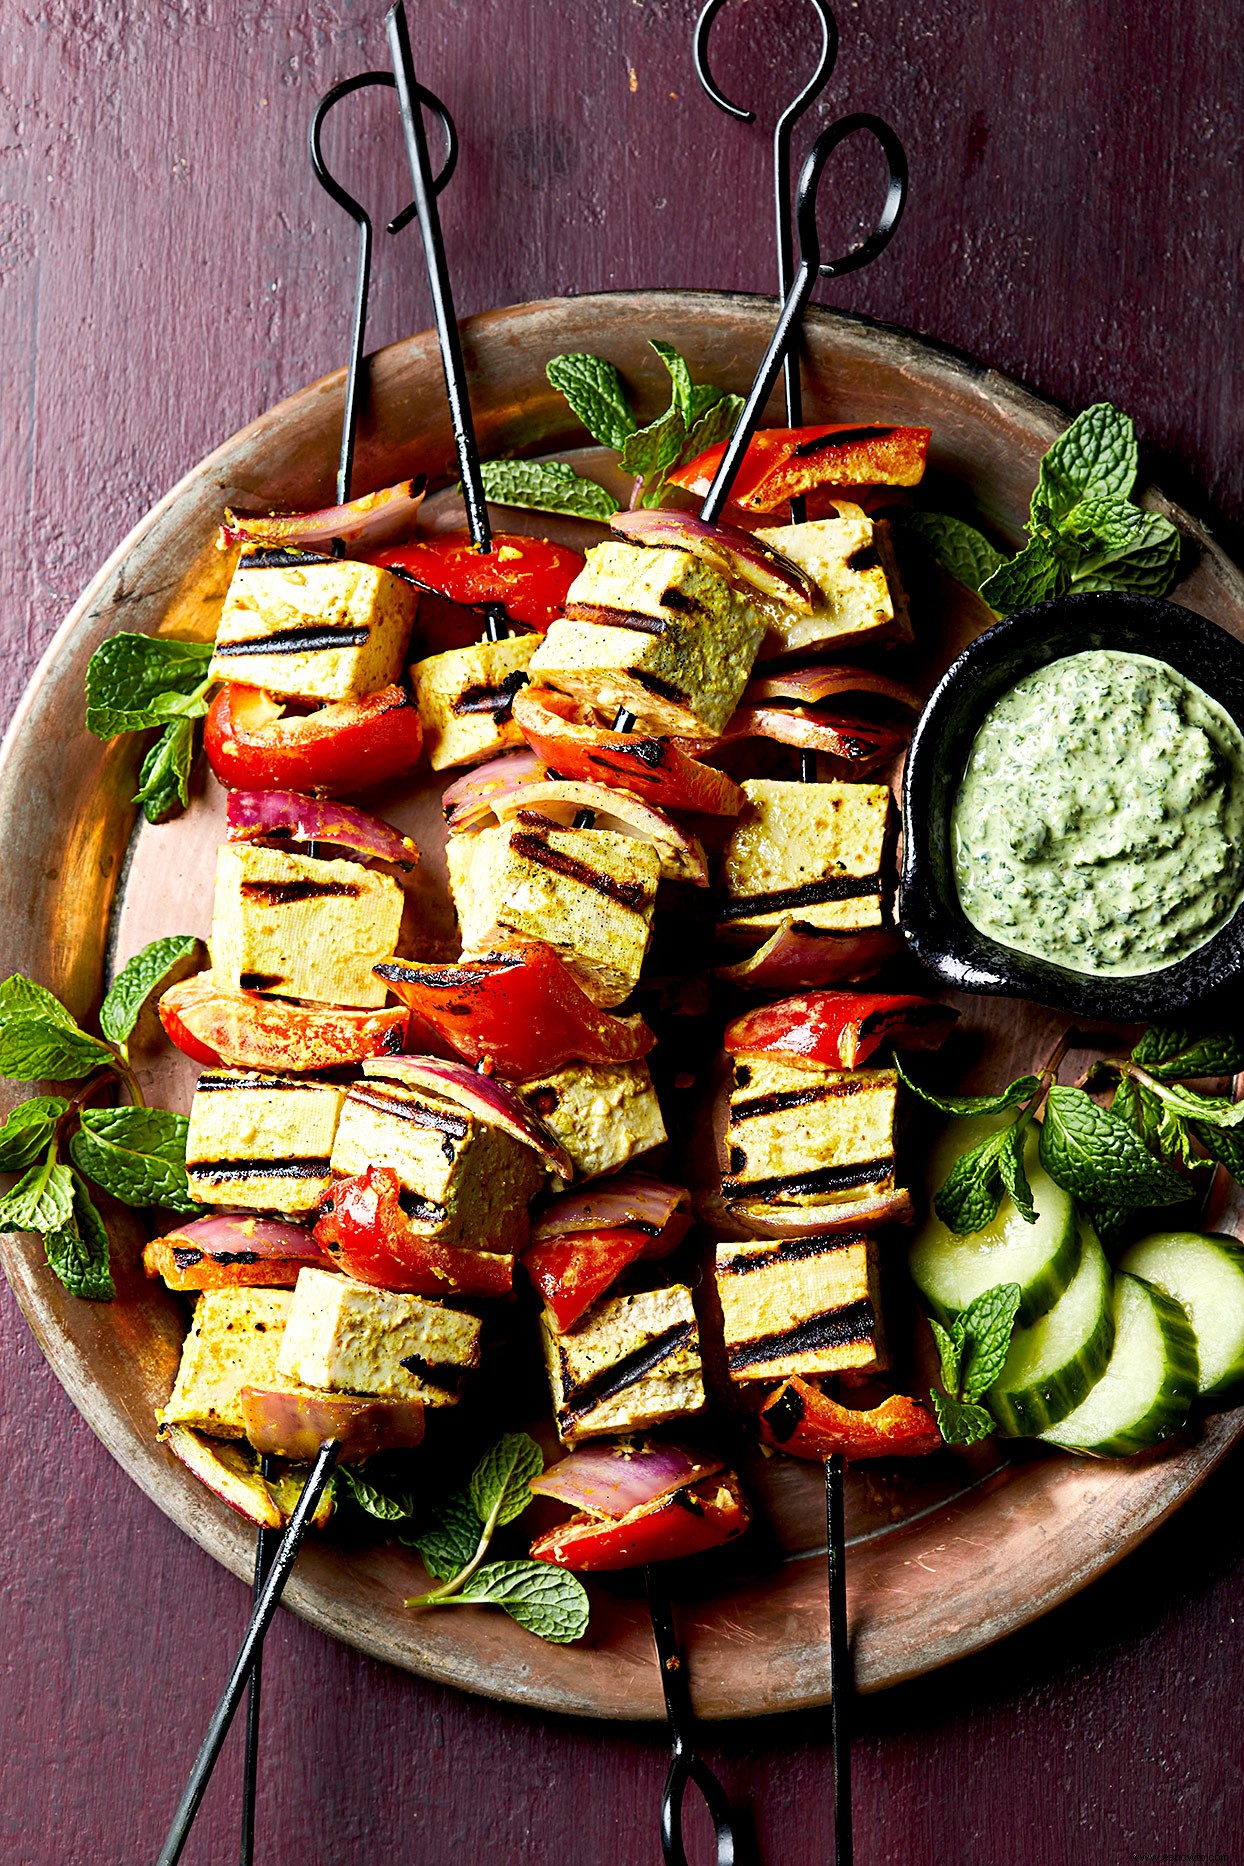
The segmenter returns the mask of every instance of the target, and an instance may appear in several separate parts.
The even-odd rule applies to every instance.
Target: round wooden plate
[[[224,503],[303,510],[330,500],[344,384],[338,373],[290,398],[220,447],[145,517],[99,573],[56,635],[15,717],[0,763],[0,828],[7,854],[0,891],[5,966],[47,983],[81,1016],[93,1012],[111,967],[160,932],[207,932],[222,795],[205,782],[183,820],[134,833],[134,743],[100,744],[84,732],[84,676],[93,649],[118,628],[210,638],[231,564],[213,542]],[[1107,1569],[1187,1496],[1244,1431],[1244,1411],[1209,1416],[1177,1451],[1152,1462],[1113,1463],[980,1451],[850,1476],[848,1595],[858,1686],[872,1691],[974,1651],[1033,1619]],[[494,1610],[412,1615],[400,1604],[420,1576],[413,1555],[393,1544],[347,1547],[327,1539],[306,1547],[285,1600],[306,1619],[378,1657],[460,1687],[557,1711],[605,1717],[659,1718],[662,1701],[645,1605],[633,1578],[595,1582],[589,1637],[570,1649],[542,1644]],[[152,1410],[168,1396],[186,1320],[182,1304],[139,1272],[141,1235],[133,1214],[111,1207],[119,1300],[98,1306],[67,1296],[28,1237],[0,1243],[4,1267],[43,1350],[71,1398],[115,1457],[168,1515],[240,1578],[251,1575],[255,1532],[204,1490],[155,1439]],[[702,1562],[679,1585],[679,1608],[695,1704],[706,1718],[737,1717],[817,1705],[828,1699],[824,1552],[819,1468],[757,1457],[743,1471],[765,1526],[741,1548]],[[1064,417],[1003,378],[913,337],[814,309],[807,318],[806,419],[921,424],[933,429],[928,503],[972,501],[997,529],[1018,543],[1039,458]],[[552,451],[575,441],[565,405],[544,378],[547,358],[574,349],[603,353],[650,390],[651,414],[665,405],[664,376],[646,341],[666,337],[686,353],[696,377],[744,392],[773,325],[769,300],[686,292],[590,296],[518,307],[469,320],[462,333],[484,455]],[[435,339],[424,333],[376,356],[354,483],[364,490],[418,472],[455,477]],[[997,1082],[1048,1053],[1059,1024],[1051,1013],[1015,1002],[963,1000],[958,1057]],[[375,802],[414,832],[425,854],[413,889],[421,952],[454,951],[440,845],[439,782]],[[1175,511],[1195,559],[1175,596],[1244,638],[1244,581],[1194,519]],[[989,616],[947,581],[924,611],[921,674],[931,679]],[[139,1061],[152,1101],[186,1108],[195,1071],[156,1045]],[[573,537],[576,528],[507,512],[506,525]]]

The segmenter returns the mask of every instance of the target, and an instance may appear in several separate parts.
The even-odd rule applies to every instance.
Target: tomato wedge
[[[904,1395],[892,1395],[875,1408],[861,1411],[847,1408],[797,1376],[786,1381],[766,1404],[759,1415],[764,1440],[793,1456],[820,1461],[837,1452],[849,1460],[927,1455],[944,1443],[932,1411]]]
[[[352,1065],[374,1056],[402,1052],[408,1015],[403,1005],[377,1011],[338,1009],[308,1009],[225,986],[208,971],[174,985],[161,996],[158,1008],[161,1021],[173,1045],[202,1064],[301,1073]]]
[[[422,727],[415,703],[405,686],[394,684],[354,700],[332,703],[305,714],[287,714],[281,701],[258,689],[227,682],[214,697],[205,720],[205,750],[215,777],[230,790],[279,790],[336,795],[356,792],[387,781],[415,767],[422,752]]]
[[[862,1064],[886,1041],[898,1048],[923,1049],[938,1048],[957,1019],[956,1010],[917,996],[891,996],[843,991],[816,991],[760,1007],[734,1020],[726,1029],[723,1047],[732,1054],[753,1051],[782,1054],[850,1070]]]
[[[515,945],[450,967],[392,961],[374,968],[412,1013],[468,1062],[485,1064],[502,1077],[520,1081],[571,1062],[622,1062],[636,1060],[653,1048],[656,1038],[640,1016],[618,1017],[600,1009],[589,999],[555,949],[540,943]]]
[[[911,486],[923,477],[931,434],[929,429],[872,425],[838,426],[760,430],[752,439],[732,485],[730,500],[746,510],[767,512],[820,486],[886,485]],[[707,493],[725,452],[725,442],[713,446],[669,476],[669,483],[701,497]]]
[[[585,564],[580,553],[552,541],[519,535],[495,535],[492,552],[482,553],[465,530],[445,532],[373,554],[369,561],[385,567],[404,570],[429,589],[466,607],[499,602],[511,619],[543,632],[563,611],[568,589]]]
[[[586,780],[627,790],[666,810],[683,810],[716,815],[736,815],[742,808],[745,793],[724,773],[703,764],[680,749],[677,739],[613,732],[588,719],[579,703],[554,689],[527,685],[514,697],[513,719],[545,766],[562,778]]]
[[[392,1291],[427,1296],[506,1296],[513,1290],[513,1256],[508,1254],[488,1253],[447,1246],[417,1231],[401,1206],[401,1182],[393,1168],[372,1165],[361,1174],[334,1182],[325,1199],[314,1232],[315,1239],[343,1272],[364,1283]]]
[[[580,1513],[533,1542],[530,1557],[572,1569],[591,1572],[623,1569],[656,1561],[674,1560],[718,1547],[742,1534],[750,1524],[750,1512],[734,1473],[724,1472],[678,1490],[617,1520]]]
[[[653,1239],[642,1230],[619,1227],[598,1232],[555,1237],[535,1244],[524,1254],[523,1265],[556,1322],[562,1332],[572,1327],[629,1266],[643,1256]]]

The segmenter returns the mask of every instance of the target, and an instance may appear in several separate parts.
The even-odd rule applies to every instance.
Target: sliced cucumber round
[[[1106,1370],[1077,1408],[1039,1435],[1047,1442],[1069,1450],[1105,1457],[1127,1456],[1156,1444],[1183,1426],[1197,1392],[1197,1358],[1194,1332],[1180,1304],[1151,1284],[1121,1271],[1114,1283],[1115,1346]]]
[[[1123,1257],[1120,1267],[1163,1291],[1183,1308],[1194,1332],[1199,1365],[1199,1392],[1203,1395],[1221,1393],[1244,1379],[1244,1247],[1233,1238],[1184,1232],[1163,1232],[1146,1237],[1132,1246]]]
[[[1016,1329],[1003,1370],[984,1398],[1002,1430],[1013,1436],[1036,1436],[1061,1420],[1083,1401],[1108,1364],[1114,1340],[1114,1318],[1111,1294],[1112,1274],[1092,1226],[1081,1216],[1078,1221],[1082,1256],[1076,1274],[1054,1306],[1030,1327]]]
[[[1031,1127],[1026,1137],[1025,1166],[1037,1214],[1036,1223],[1027,1223],[1006,1194],[993,1221],[983,1230],[966,1237],[955,1236],[932,1211],[911,1246],[910,1267],[914,1282],[932,1311],[947,1324],[979,1294],[1003,1282],[1020,1285],[1019,1323],[1030,1326],[1054,1306],[1074,1276],[1081,1256],[1072,1199],[1046,1175],[1037,1158],[1038,1134]],[[982,1141],[998,1124],[996,1117],[957,1122],[930,1155],[926,1185],[931,1196],[942,1183],[958,1155]]]

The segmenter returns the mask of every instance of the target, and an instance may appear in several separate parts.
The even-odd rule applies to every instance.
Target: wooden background
[[[220,438],[343,358],[352,252],[349,225],[318,191],[305,161],[305,125],[328,84],[386,58],[378,0],[2,0],[0,12],[1,699],[6,717],[59,618],[135,517]],[[894,120],[911,153],[909,218],[884,261],[833,299],[974,353],[1073,408],[1105,396],[1135,415],[1156,479],[1207,515],[1230,547],[1244,544],[1244,346],[1240,340],[1244,38],[1229,0],[1133,1],[839,0],[844,48],[822,114],[871,107]],[[1072,1866],[1153,1859],[1242,1860],[1239,1622],[1244,1613],[1237,1460],[1137,1555],[1078,1601],[990,1655],[861,1706],[855,1757],[860,1866]],[[688,58],[696,0],[409,0],[420,75],[456,112],[465,154],[442,213],[462,311],[567,292],[649,286],[771,286],[767,135],[729,123],[699,94]],[[0,1858],[43,1866],[105,1866],[153,1859],[245,1613],[245,1593],[134,1490],[69,1407],[6,1294],[0,1302],[0,1504],[3,1588]],[[654,1734],[545,1719],[458,1697],[368,1662],[282,1615],[269,1641],[259,1858],[269,1866],[455,1866],[474,1857],[557,1866],[654,1866],[664,1747]],[[810,1866],[831,1856],[826,1732],[816,1718],[708,1731],[705,1747],[750,1818],[766,1866]],[[809,61],[814,15],[802,0],[729,0],[716,30],[718,76],[728,91],[771,112]],[[364,96],[331,134],[341,173],[387,216],[405,197],[389,104]],[[415,236],[381,242],[370,342],[387,342],[429,322]],[[187,1860],[227,1862],[237,1851],[233,1757],[219,1770]],[[841,231],[877,185],[866,163],[841,173]]]

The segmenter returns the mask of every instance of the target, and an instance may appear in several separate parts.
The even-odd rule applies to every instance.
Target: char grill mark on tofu
[[[490,685],[481,683],[464,688],[457,698],[450,703],[452,712],[459,717],[476,714],[489,714],[498,725],[510,720],[515,693],[530,680],[525,671],[516,670],[498,684]]]
[[[723,856],[723,896],[718,917],[723,930],[732,940],[752,934],[768,936],[788,914],[798,913],[801,921],[833,931],[854,932],[882,926],[895,824],[892,795],[882,784],[831,782],[811,786],[784,780],[746,779],[742,785],[747,801],[728,839]]]
[[[726,921],[761,915],[783,914],[825,903],[880,896],[882,891],[881,876],[840,875],[790,888],[756,895],[738,896],[724,902],[720,917]]]
[[[650,635],[662,635],[666,628],[666,618],[659,615],[647,614],[632,610],[616,609],[593,603],[580,602],[573,605],[572,620],[600,626],[627,629]],[[671,592],[667,590],[659,600],[671,608],[678,606],[668,601]]]
[[[651,1341],[576,1386],[570,1377],[565,1347],[559,1347],[563,1378],[563,1414],[569,1421],[578,1418],[605,1400],[615,1398],[641,1379],[657,1370],[676,1350],[689,1342],[694,1330],[692,1321],[675,1324]]]
[[[251,843],[225,843],[218,852],[211,943],[214,972],[228,985],[268,991],[317,1003],[378,1010],[385,1002],[386,984],[371,970],[375,964],[392,958],[401,927],[404,897],[400,885],[391,877],[346,860],[328,860]]]
[[[347,559],[277,549],[242,553],[223,604],[210,672],[223,679],[241,679],[280,695],[331,702],[357,697],[397,681],[419,598],[416,588],[386,569]]]
[[[547,836],[519,829],[512,834],[510,846],[515,853],[572,881],[591,889],[626,908],[638,912],[650,904],[650,891],[639,881],[620,881],[608,873],[550,845]]]
[[[814,1375],[879,1366],[885,1355],[879,1327],[878,1247],[866,1234],[845,1232],[803,1238],[717,1245],[715,1272],[729,1372],[742,1381],[800,1374]]]
[[[605,1300],[568,1334],[558,1330],[546,1309],[540,1323],[559,1434],[566,1444],[608,1433],[635,1431],[700,1412],[706,1403],[702,1377],[698,1329],[690,1290],[681,1285]]]
[[[893,1180],[893,1156],[885,1156],[847,1166],[836,1166],[752,1180],[744,1180],[733,1173],[726,1183],[727,1196],[733,1203],[743,1198],[760,1202],[835,1194],[864,1187],[887,1187]]]
[[[690,706],[690,696],[676,685],[650,671],[637,667],[632,667],[627,670],[631,678],[635,681],[647,692],[680,707]]]
[[[529,678],[527,670],[541,639],[537,634],[513,635],[497,643],[483,642],[437,654],[416,663],[410,671],[431,767],[436,772],[456,765],[471,764],[511,746],[522,746],[524,742],[512,718],[513,697]]]
[[[242,881],[240,891],[242,899],[270,905],[287,905],[319,898],[359,898],[363,889],[353,883],[300,880],[291,882]]]
[[[215,653],[218,658],[277,653],[282,654],[314,652],[367,645],[371,632],[369,628],[308,626],[292,628],[247,640],[238,640],[217,645]]]
[[[254,1158],[196,1162],[186,1167],[192,1183],[217,1184],[230,1180],[281,1178],[326,1180],[329,1172],[328,1155],[280,1159]]]
[[[728,1202],[830,1202],[860,1188],[890,1191],[894,1183],[894,1136],[897,1107],[897,1076],[893,1069],[864,1069],[847,1072],[760,1054],[736,1063],[725,1142],[727,1169],[722,1185]]]
[[[192,1103],[186,1145],[186,1167],[192,1195],[199,1203],[277,1210],[293,1215],[314,1211],[327,1191],[330,1175],[330,1158],[345,1092],[342,1085],[317,1080],[221,1070],[201,1074]]]
[[[465,1140],[470,1132],[468,1116],[456,1112],[450,1107],[412,1099],[408,1100],[368,1083],[358,1083],[350,1088],[350,1099],[357,1103],[422,1127],[433,1128],[457,1141]]]

